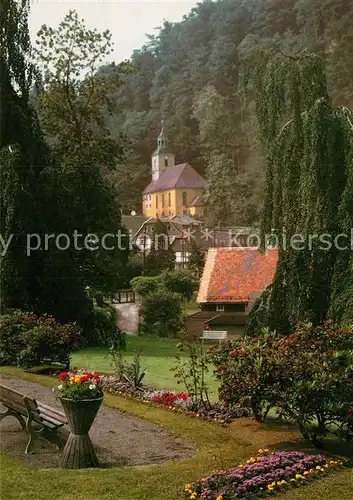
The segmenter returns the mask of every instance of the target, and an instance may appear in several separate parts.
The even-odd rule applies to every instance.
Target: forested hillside
[[[132,54],[135,73],[126,77],[126,85],[120,86],[116,96],[116,112],[107,118],[108,126],[114,136],[124,133],[132,144],[131,155],[115,174],[117,190],[125,192],[124,179],[129,172],[128,186],[135,185],[134,199],[123,208],[131,210],[135,202],[139,211],[139,191],[146,183],[146,172],[160,127],[160,121],[163,116],[168,126],[168,134],[178,162],[187,161],[208,179],[207,201],[212,207],[213,222],[248,224],[257,222],[261,206],[263,189],[263,165],[253,113],[253,104],[249,98],[245,99],[241,89],[242,60],[255,47],[267,45],[276,47],[288,54],[294,54],[306,48],[326,58],[330,92],[335,105],[353,106],[353,2],[349,0],[220,0],[200,3],[179,24],[166,22],[157,34],[149,36],[149,43]],[[100,70],[109,73],[109,66]]]

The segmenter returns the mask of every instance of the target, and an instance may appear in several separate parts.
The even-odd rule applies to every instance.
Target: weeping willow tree
[[[262,225],[262,237],[263,247],[269,240],[269,235],[274,233],[279,240],[279,259],[274,281],[255,306],[249,319],[247,330],[250,334],[264,325],[286,334],[300,321],[306,320],[318,323],[330,317],[341,322],[353,322],[353,264],[350,238],[353,225],[353,112],[346,108],[333,108],[329,97],[323,61],[316,55],[304,52],[294,57],[272,52],[257,52],[251,64],[245,63],[244,79],[246,86],[254,93],[260,133],[266,156],[266,186]]]

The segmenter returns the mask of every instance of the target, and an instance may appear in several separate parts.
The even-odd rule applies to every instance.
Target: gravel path
[[[181,439],[170,436],[168,432],[156,425],[142,419],[122,413],[117,410],[102,405],[90,431],[90,437],[96,449],[98,458],[103,467],[156,464],[171,460],[179,460],[193,455],[195,451],[193,446]],[[35,442],[34,452],[26,456],[24,451],[27,441],[26,435],[21,429],[17,420],[11,417],[7,417],[0,422],[1,442],[1,451],[17,459],[22,459],[25,463],[34,467],[43,468],[59,467],[61,453],[49,442],[40,438]],[[44,387],[39,384],[3,375],[1,379],[2,384],[62,410],[60,403],[50,388]]]

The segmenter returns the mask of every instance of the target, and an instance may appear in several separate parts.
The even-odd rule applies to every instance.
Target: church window
[[[168,196],[168,202],[170,208],[171,206],[171,194],[169,191]]]
[[[158,195],[156,195],[156,209],[158,209]]]
[[[165,196],[163,192],[162,197],[162,208],[164,208],[165,200]]]
[[[166,156],[165,155],[164,162],[165,167],[168,167],[168,157]]]
[[[182,194],[182,203],[185,207],[187,204],[187,192],[184,191]]]

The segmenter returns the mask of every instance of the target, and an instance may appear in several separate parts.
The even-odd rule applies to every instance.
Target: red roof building
[[[227,311],[244,311],[255,296],[259,296],[273,281],[278,259],[278,249],[269,249],[264,254],[254,247],[235,247],[231,248],[210,248],[208,252],[200,285],[197,301],[204,310]]]

